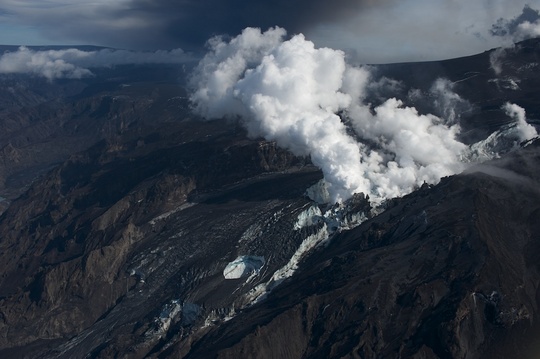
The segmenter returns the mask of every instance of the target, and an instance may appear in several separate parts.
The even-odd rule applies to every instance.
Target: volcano
[[[515,120],[503,110],[507,102],[526,110],[528,125],[540,127],[540,39],[531,39],[504,50],[499,49],[464,58],[434,62],[379,65],[370,69],[377,85],[365,97],[374,109],[392,96],[423,113],[451,117],[462,128],[458,138],[467,146],[482,143],[495,154],[486,161],[472,164],[461,173],[418,186],[411,193],[375,203],[365,193],[357,193],[339,203],[321,203],[313,200],[321,192],[323,173],[308,156],[283,149],[277,141],[251,136],[242,119],[203,120],[190,106],[186,66],[170,65],[124,65],[93,70],[94,78],[48,80],[28,75],[0,75],[0,120],[3,130],[0,139],[0,358],[536,358],[540,353],[540,140],[519,141],[505,135],[515,128]],[[443,104],[432,88],[439,78],[451,84],[455,102]]]

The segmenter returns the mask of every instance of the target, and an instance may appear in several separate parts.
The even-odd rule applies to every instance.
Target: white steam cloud
[[[503,65],[504,59],[506,55],[507,48],[503,47],[493,50],[490,54],[490,66],[493,70],[497,76],[501,75],[503,69]]]
[[[461,116],[461,114],[472,109],[472,105],[466,100],[462,98],[456,93],[454,91],[454,83],[447,79],[440,78],[435,81],[430,90],[430,95],[433,96],[433,104],[437,109],[439,114],[449,123],[457,123]]]
[[[470,149],[456,138],[460,130],[456,123],[456,112],[446,112],[446,120],[430,114],[419,114],[415,108],[405,107],[401,101],[391,98],[374,108],[364,102],[370,87],[370,72],[365,68],[348,66],[343,52],[327,48],[317,48],[301,34],[285,40],[285,29],[273,28],[263,33],[259,29],[247,28],[238,36],[227,42],[218,36],[209,42],[210,50],[195,69],[191,81],[193,92],[191,98],[195,111],[207,118],[242,118],[250,136],[261,136],[299,155],[310,155],[313,163],[322,169],[331,202],[340,202],[359,192],[369,195],[372,202],[377,203],[389,198],[405,195],[424,183],[437,183],[441,177],[457,173],[465,169],[464,158]],[[441,106],[451,107],[464,101],[451,91],[451,84],[441,80],[433,87]]]
[[[269,140],[274,140],[281,146],[287,148],[297,155],[310,155],[314,164],[323,170],[333,200],[342,200],[357,192],[370,193],[370,182],[365,178],[359,143],[347,134],[345,125],[335,113],[348,107],[351,102],[351,96],[340,91],[347,68],[343,52],[329,49],[317,49],[300,34],[287,41],[283,41],[286,32],[280,28],[271,29],[262,34],[258,29],[248,28],[228,43],[216,38],[211,43],[211,51],[201,62],[192,81],[197,89],[192,98],[198,112],[207,117],[242,116],[246,121],[246,126],[251,136],[263,136]]]
[[[520,141],[526,141],[538,136],[538,134],[534,126],[527,123],[526,118],[526,111],[521,107],[515,104],[507,102],[503,107],[507,115],[516,121],[516,127]]]
[[[52,80],[62,78],[68,78],[77,79],[92,76],[91,68],[112,66],[126,64],[163,63],[181,63],[191,60],[190,56],[180,49],[167,51],[145,52],[137,52],[124,50],[104,49],[96,51],[83,51],[75,48],[56,50],[35,51],[26,47],[20,47],[16,52],[7,52],[0,56],[0,74],[8,74],[17,73],[37,75]]]
[[[533,22],[525,21],[518,25],[516,33],[516,40],[522,40],[530,38],[534,38],[540,36],[540,20],[537,20]]]

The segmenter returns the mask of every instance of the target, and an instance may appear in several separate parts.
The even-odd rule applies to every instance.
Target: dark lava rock
[[[225,123],[184,121],[149,136],[111,143],[103,140],[87,151],[76,155],[32,185],[28,191],[11,205],[0,219],[0,260],[2,267],[0,282],[0,345],[5,356],[34,356],[48,352],[47,348],[57,348],[45,356],[80,357],[97,350],[112,338],[120,341],[118,350],[133,351],[149,353],[168,331],[154,328],[164,305],[176,298],[197,308],[195,319],[202,320],[215,311],[217,320],[234,309],[234,302],[258,282],[239,290],[239,281],[224,281],[221,273],[226,264],[240,254],[254,254],[266,257],[268,275],[258,278],[259,283],[288,261],[302,239],[292,228],[295,216],[309,202],[302,196],[305,189],[321,178],[320,172],[270,142],[246,140],[244,134]]]
[[[105,143],[71,159],[37,184],[3,214],[0,224],[2,236],[0,259],[4,265],[0,300],[2,357],[84,358],[141,357],[234,358],[323,358],[346,357],[375,358],[534,358],[538,348],[540,291],[539,238],[540,190],[540,145],[538,141],[501,159],[472,168],[464,174],[444,179],[436,186],[426,186],[401,199],[392,201],[384,212],[352,230],[337,233],[328,245],[313,252],[301,262],[297,273],[277,286],[262,302],[249,303],[249,292],[286,264],[302,240],[314,232],[292,230],[297,215],[310,204],[301,193],[321,175],[308,166],[292,170],[299,160],[266,148],[273,144],[219,135],[215,132],[213,140],[192,143],[202,156],[194,163],[183,157],[187,144],[164,148],[168,156],[132,152],[124,165],[122,151],[112,153]],[[244,279],[225,280],[221,271],[240,254],[265,257],[268,268],[252,281]],[[238,182],[234,174],[207,170],[214,156],[230,161],[226,167],[242,166],[249,179]],[[242,157],[240,163],[222,152],[224,147]],[[217,124],[198,123],[202,127],[216,131]],[[223,175],[225,180],[218,188],[215,181]],[[68,186],[61,185],[67,179],[75,181]],[[352,203],[362,203],[361,195]]]
[[[337,235],[328,247],[310,256],[296,275],[276,290],[266,302],[248,309],[229,322],[209,332],[189,351],[188,358],[218,357],[223,358],[253,357],[260,358],[334,358],[342,357],[375,358],[536,358],[540,353],[540,324],[538,320],[540,300],[540,236],[540,144],[538,140],[535,144],[504,159],[479,166],[461,175],[445,179],[437,186],[420,190],[397,201],[382,214],[347,232]],[[176,347],[181,352],[182,343]]]
[[[22,97],[6,97],[0,104],[0,123],[5,131],[0,137],[0,185],[3,213],[0,218],[0,358],[353,358],[537,358],[539,353],[540,255],[540,146],[538,142],[493,161],[386,203],[385,211],[349,231],[339,230],[325,243],[325,223],[322,219],[298,229],[299,216],[316,207],[303,193],[323,176],[307,159],[296,157],[268,141],[247,138],[236,125],[222,121],[205,122],[192,120],[183,88],[172,82],[161,82],[158,76],[171,75],[171,69],[154,68],[144,72],[130,66],[113,70],[103,79],[42,85],[37,79],[1,78],[8,86],[21,88]],[[379,68],[381,76],[394,76],[412,88],[428,91],[435,78],[443,75],[457,84],[455,90],[472,103],[474,108],[462,124],[470,141],[508,122],[499,106],[509,100],[526,106],[529,114],[538,117],[538,72],[531,65],[538,57],[538,42],[528,41],[506,51],[501,77],[489,68],[491,52],[468,58],[424,64],[398,64]],[[223,268],[241,256],[257,257],[265,265],[249,277],[224,279]],[[363,195],[356,195],[339,214],[348,221],[371,209]],[[504,87],[504,80],[518,75],[523,78],[518,91]],[[301,258],[298,248],[308,248]]]

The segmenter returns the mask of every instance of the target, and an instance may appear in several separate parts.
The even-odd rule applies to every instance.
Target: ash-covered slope
[[[7,138],[15,148],[27,150],[46,143],[57,155],[35,161],[46,166],[71,154],[69,159],[35,181],[0,217],[0,357],[15,358],[271,357],[276,358],[339,357],[494,358],[536,354],[540,276],[538,267],[539,147],[537,142],[489,164],[475,167],[465,174],[443,179],[439,186],[425,186],[406,197],[388,202],[385,211],[376,217],[363,195],[356,195],[343,207],[318,206],[305,196],[305,191],[323,176],[306,158],[296,157],[269,141],[248,139],[243,129],[224,121],[192,121],[181,86],[142,79],[123,85],[133,76],[145,75],[124,66],[90,81],[62,101],[58,114],[40,117],[57,107],[38,98],[30,107],[12,108],[13,113],[36,112],[35,124],[50,123],[51,132],[38,132],[44,137],[19,148],[12,142],[34,132],[24,116]],[[517,104],[529,94],[500,86],[489,92],[478,91],[470,102],[493,101],[493,105],[457,116],[464,127],[470,121],[482,124],[472,137],[498,129],[502,123],[491,116],[513,122],[500,107],[509,93]],[[516,64],[533,92],[538,75],[529,57],[539,52],[536,44],[533,50],[513,49]],[[465,72],[479,68],[492,72],[489,53],[470,60],[459,59],[438,64]],[[428,92],[435,77],[406,85]],[[85,137],[74,148],[65,145],[78,128]],[[491,87],[493,77],[476,78],[483,87]],[[534,120],[535,106],[525,108]],[[8,163],[14,174],[21,169]],[[37,169],[24,162],[35,176]],[[455,81],[450,72],[439,73]],[[406,65],[420,69],[426,64]]]
[[[187,109],[186,91],[177,83],[185,75],[180,65],[123,65],[112,68],[100,68],[92,69],[96,76],[82,79],[60,79],[53,81],[29,74],[0,74],[0,125],[2,129],[0,136],[0,197],[12,200],[22,193],[36,177],[67,159],[70,155],[86,149],[102,139],[112,141],[128,132],[133,133],[137,132],[142,136],[166,122],[186,117]],[[0,206],[5,207],[6,203],[0,202]]]
[[[43,354],[54,357],[82,357],[91,352],[99,353],[106,348],[120,352],[136,352],[143,355],[162,346],[161,338],[189,330],[195,321],[200,328],[207,321],[220,321],[248,303],[247,292],[258,284],[270,280],[274,272],[286,264],[309,233],[291,230],[297,216],[310,202],[302,196],[305,189],[321,178],[319,171],[268,142],[244,140],[245,134],[226,124],[187,121],[144,138],[136,138],[121,144],[101,142],[85,153],[75,156],[36,183],[3,214],[0,225],[2,236],[0,256],[4,269],[0,286],[2,321],[0,328],[3,348],[18,347],[2,351],[4,357],[26,355],[33,357]],[[224,281],[223,268],[238,256],[246,254],[264,258],[264,272],[247,286],[243,284],[246,278]],[[178,321],[177,312],[171,315],[174,331],[159,318],[176,302],[192,307],[194,317],[187,322]]]
[[[540,276],[538,259],[540,255],[540,181],[540,146],[538,142],[503,159],[482,165],[464,174],[445,179],[435,187],[425,187],[406,197],[392,202],[384,213],[352,230],[337,235],[328,247],[310,256],[295,276],[276,290],[266,302],[251,308],[224,325],[212,331],[193,347],[187,358],[217,357],[222,358],[254,357],[259,358],[332,358],[345,357],[380,358],[537,358],[540,353],[540,323],[538,319],[540,300]],[[182,344],[175,349],[182,353]],[[173,358],[174,348],[169,353]]]

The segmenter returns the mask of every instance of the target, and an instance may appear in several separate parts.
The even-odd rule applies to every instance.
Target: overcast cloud
[[[531,10],[540,8],[540,0],[378,0],[296,0],[262,0],[258,1],[236,0],[96,0],[89,1],[39,0],[0,0],[0,44],[20,44],[26,38],[25,44],[89,44],[141,50],[181,48],[187,51],[199,51],[210,37],[219,34],[227,34],[233,37],[249,26],[260,27],[263,31],[273,26],[282,26],[291,35],[301,32],[317,45],[343,49],[360,62],[370,63],[438,59],[477,53],[503,44],[509,38],[497,35],[508,26],[511,32],[519,28],[511,21],[519,18],[526,4],[530,5]],[[536,33],[535,21],[531,21],[520,29],[521,33]]]
[[[540,11],[532,8],[528,5],[525,5],[521,14],[512,19],[499,18],[490,31],[491,35],[505,38],[509,38],[513,41],[520,41],[529,38],[540,36]]]
[[[151,52],[130,51],[126,50],[104,49],[97,51],[83,51],[75,48],[58,50],[48,50],[36,51],[22,46],[16,51],[6,52],[0,55],[0,74],[25,73],[44,77],[50,80],[61,78],[81,78],[93,76],[91,68],[104,67],[126,64],[143,64],[147,63],[160,64],[177,64],[192,61],[191,55],[184,53],[182,49],[169,50],[159,50]]]

